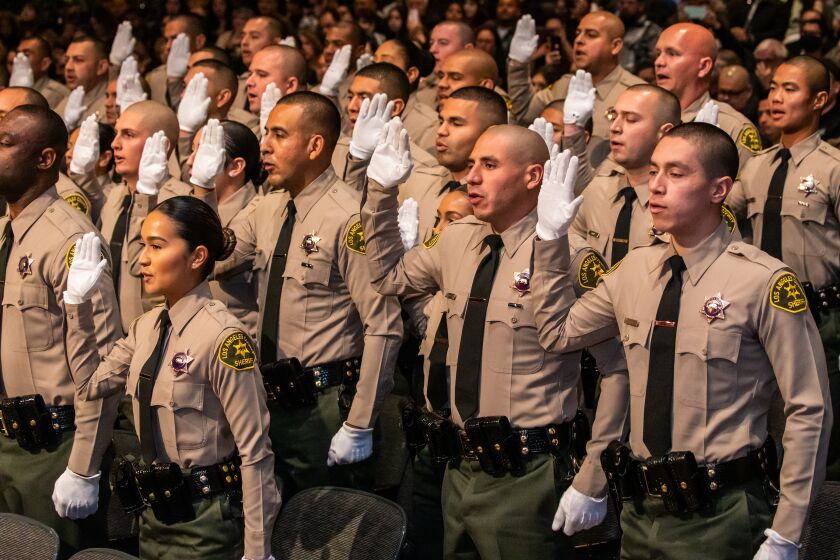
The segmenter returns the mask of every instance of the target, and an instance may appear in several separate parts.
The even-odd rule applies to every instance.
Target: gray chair
[[[800,560],[837,560],[840,556],[840,482],[834,481],[825,481],[814,502],[808,522],[803,533],[800,554]]]
[[[69,560],[138,560],[138,558],[129,554],[117,550],[100,548],[91,548],[79,552],[72,556]]]
[[[59,537],[55,531],[42,523],[24,516],[10,513],[0,513],[0,556],[5,560],[55,560],[59,550]]]
[[[287,502],[276,522],[272,540],[272,552],[276,558],[287,560],[319,560],[325,558],[356,560],[396,560],[400,555],[405,539],[407,521],[404,510],[395,503],[375,495],[351,489],[332,487],[318,487],[299,492]]]

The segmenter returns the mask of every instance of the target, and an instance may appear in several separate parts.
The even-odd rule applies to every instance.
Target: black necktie
[[[154,384],[159,370],[170,322],[168,312],[165,308],[159,317],[158,323],[159,329],[159,334],[157,343],[151,354],[141,369],[139,380],[139,397],[140,431],[139,435],[142,456],[146,465],[150,466],[157,457],[156,447],[152,422],[152,412],[151,401]]]
[[[6,274],[10,254],[13,247],[14,239],[14,234],[12,229],[11,218],[6,223],[3,234],[3,241],[0,247],[0,302],[2,302],[4,294]],[[3,308],[0,304],[0,327],[2,324],[2,314]],[[2,391],[3,383],[0,379],[0,391]],[[0,364],[0,376],[2,376],[2,364]]]
[[[289,200],[286,211],[286,218],[283,224],[271,259],[267,282],[267,288],[261,333],[261,355],[263,363],[270,363],[278,360],[279,315],[281,295],[284,279],[284,273],[295,221],[296,210],[293,201]]]
[[[119,296],[120,290],[120,277],[122,262],[122,250],[127,228],[129,209],[131,202],[131,194],[127,193],[122,200],[121,209],[114,226],[109,247],[112,259],[115,264],[113,268],[113,280],[116,294]]]
[[[488,301],[492,288],[494,277],[499,264],[503,244],[501,236],[492,233],[485,238],[484,243],[490,248],[490,252],[480,261],[475,275],[466,309],[458,356],[455,393],[455,403],[462,420],[470,419],[477,411],[480,392],[480,380],[485,323]]]
[[[621,208],[616,222],[612,244],[612,253],[611,266],[613,266],[625,257],[629,249],[629,240],[633,201],[638,197],[633,187],[627,186],[621,190],[619,194],[624,197],[624,202]]]
[[[763,214],[761,249],[773,256],[781,260],[781,208],[783,191],[788,171],[788,164],[791,154],[787,148],[781,148],[777,155],[781,160],[771,179]]]
[[[644,410],[643,441],[653,456],[663,456],[671,448],[671,417],[672,409],[676,335],[680,310],[680,299],[682,288],[682,271],[686,268],[682,257],[675,255],[667,259],[672,271],[671,277],[666,285],[660,301],[651,339],[648,376]]]
[[[429,402],[434,410],[438,410],[444,407],[448,397],[448,389],[446,381],[446,357],[448,350],[448,329],[446,321],[447,317],[446,313],[444,312],[435,336],[433,345],[428,357],[429,363],[429,376],[427,386],[427,395]]]
[[[452,180],[445,184],[443,188],[440,192],[443,193],[448,193],[453,192],[457,190],[466,188],[460,181]]]

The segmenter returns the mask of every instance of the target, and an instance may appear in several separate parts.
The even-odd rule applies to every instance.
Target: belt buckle
[[[462,453],[465,458],[471,460],[478,460],[478,458],[470,443],[465,430],[461,429],[458,432],[458,438]]]
[[[642,473],[642,477],[644,482],[645,487],[645,491],[648,496],[662,499],[662,494],[651,490],[651,486],[647,476],[648,468],[643,462],[639,467]]]
[[[312,368],[312,374],[314,378],[314,383],[316,390],[322,392],[326,391],[329,387],[329,373],[327,369],[321,366],[316,366]]]

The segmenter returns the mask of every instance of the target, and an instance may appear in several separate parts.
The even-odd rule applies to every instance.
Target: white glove
[[[209,119],[204,129],[203,134],[194,158],[191,172],[190,183],[206,189],[214,189],[216,176],[223,170],[226,153],[224,147],[224,131],[218,119]]]
[[[381,133],[376,147],[367,168],[367,177],[377,182],[385,188],[393,188],[407,180],[411,173],[413,165],[408,134],[398,117],[394,117],[385,127]]]
[[[69,94],[64,111],[64,120],[68,130],[72,130],[76,128],[83,114],[87,110],[87,106],[83,104],[85,91],[83,86],[78,86]]]
[[[199,128],[206,122],[208,113],[209,106],[211,101],[208,95],[208,81],[203,72],[195,73],[186,88],[178,108],[177,116],[180,130],[190,133],[194,133]]]
[[[100,473],[90,477],[84,477],[72,472],[68,467],[56,481],[52,497],[55,509],[59,516],[74,520],[86,518],[96,512],[98,506]]]
[[[607,501],[605,496],[600,499],[597,499],[584,495],[571,486],[563,494],[553,520],[552,527],[553,531],[563,530],[566,535],[570,536],[580,531],[592,528],[603,522],[607,512]]]
[[[786,539],[772,529],[768,528],[763,532],[767,538],[762,544],[754,556],[753,560],[797,560],[799,556],[799,550],[800,546]]]
[[[173,41],[167,60],[166,65],[167,76],[171,78],[182,78],[187,72],[188,60],[190,56],[189,43],[189,37],[184,33],[179,33]]]
[[[576,74],[572,76],[569,84],[567,96],[564,105],[564,123],[569,124],[573,124],[583,128],[591,117],[594,107],[597,91],[593,86],[591,74],[582,70],[577,70]]]
[[[554,157],[558,152],[559,148],[553,140],[554,129],[552,124],[541,117],[539,117],[527,128],[537,133],[543,140],[545,142],[550,154],[550,157]]]
[[[157,195],[160,189],[169,177],[167,151],[168,141],[163,131],[157,131],[154,135],[146,139],[139,167],[139,177],[135,190],[140,194],[152,196]]]
[[[128,21],[123,21],[118,27],[112,45],[109,56],[109,60],[112,65],[117,66],[121,65],[133,53],[136,42],[132,35],[132,24]]]
[[[117,90],[116,99],[121,112],[124,112],[128,107],[137,102],[145,101],[148,95],[144,92],[140,82],[139,74],[136,60],[133,56],[129,56],[122,63],[117,81]]]
[[[394,103],[388,100],[387,95],[383,93],[377,93],[372,98],[363,100],[352,134],[352,138],[349,147],[349,153],[355,158],[366,161],[370,159],[377,145],[378,135],[382,132],[389,121],[394,108]]]
[[[531,15],[526,14],[519,19],[517,23],[514,35],[511,41],[509,52],[509,58],[517,62],[524,63],[528,63],[538,45],[539,38],[537,34],[535,22]]]
[[[273,555],[269,555],[261,559],[252,558],[245,556],[243,556],[241,560],[275,560],[275,558]]]
[[[371,65],[374,61],[374,56],[368,53],[364,53],[358,57],[356,61],[356,71],[360,70],[367,66]]]
[[[23,53],[17,53],[13,61],[13,67],[11,75],[9,79],[9,87],[26,87],[31,88],[34,83],[34,74],[28,57]]]
[[[544,170],[544,175],[538,199],[538,222],[536,228],[537,235],[544,240],[555,240],[566,234],[583,199],[581,196],[574,198],[574,188],[577,176],[578,160],[577,156],[572,156],[570,150],[566,150],[546,162]]]
[[[278,44],[288,46],[295,48],[296,48],[296,43],[295,39],[293,35],[289,35],[281,40]]]
[[[67,288],[64,292],[64,301],[68,304],[78,305],[87,301],[91,298],[93,290],[97,284],[102,273],[107,265],[107,261],[101,257],[100,246],[100,240],[94,232],[88,232],[75,242],[75,250],[70,268],[68,273]]]
[[[274,82],[270,82],[266,87],[261,97],[260,110],[260,133],[264,134],[267,121],[271,112],[278,102],[283,97],[280,89],[276,86]]]
[[[99,127],[96,118],[96,114],[87,117],[82,123],[79,134],[74,146],[71,161],[69,165],[69,171],[73,174],[85,175],[94,172],[96,162],[100,155],[99,138]]]
[[[406,252],[418,244],[419,223],[419,204],[412,198],[408,198],[403,202],[398,211],[398,222],[401,239]]]
[[[372,455],[372,440],[373,428],[362,429],[351,427],[345,421],[342,426],[336,433],[332,439],[328,453],[327,462],[327,466],[357,463],[366,459]]]
[[[704,104],[698,112],[693,122],[704,123],[710,124],[716,126],[718,125],[718,120],[719,106],[712,100],[710,100]]]
[[[344,44],[334,56],[325,74],[320,85],[320,92],[324,95],[331,97],[335,97],[338,93],[339,84],[344,80],[350,65],[350,60],[352,52],[352,47]]]

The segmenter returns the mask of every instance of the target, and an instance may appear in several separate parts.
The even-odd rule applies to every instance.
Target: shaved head
[[[737,64],[730,65],[723,68],[720,73],[720,78],[723,79],[729,80],[733,83],[745,87],[749,85],[750,75],[746,68]]]
[[[452,53],[442,64],[438,73],[440,79],[438,85],[438,96],[440,101],[445,101],[455,90],[469,86],[479,86],[493,89],[499,82],[499,76],[498,67],[494,58],[481,49],[469,48]]]
[[[494,59],[486,52],[480,49],[465,49],[452,54],[447,61],[451,61],[468,66],[474,75],[480,79],[488,79],[498,84],[499,79],[498,66]]]
[[[34,105],[46,108],[49,108],[48,102],[40,92],[31,88],[14,86],[0,90],[0,118],[17,107],[24,105]]]
[[[141,117],[141,122],[150,135],[159,130],[163,131],[169,143],[169,154],[177,144],[179,132],[179,127],[176,115],[169,107],[161,103],[154,101],[143,101],[131,105],[126,110],[121,113],[121,118],[126,115],[132,116],[136,115]]]
[[[715,39],[711,32],[704,27],[691,23],[679,23],[669,27],[661,33],[656,44],[655,75],[657,85],[675,94],[680,100],[683,111],[709,90],[715,60],[718,54]]]
[[[809,91],[812,95],[822,91],[828,92],[830,87],[830,77],[828,69],[821,61],[811,56],[804,55],[794,57],[784,63],[795,66],[801,69],[805,74]]]
[[[605,11],[596,11],[586,14],[581,21],[581,26],[585,22],[590,23],[600,28],[607,36],[609,40],[619,38],[623,39],[625,34],[625,26],[619,17],[612,13]]]
[[[687,49],[703,57],[708,57],[715,59],[718,54],[717,44],[714,36],[710,30],[700,25],[693,23],[679,23],[669,27],[663,31],[661,37],[670,34],[678,38]]]
[[[490,127],[482,136],[491,136],[500,142],[499,148],[506,151],[520,164],[524,166],[535,164],[544,164],[550,155],[545,142],[539,134],[522,126],[503,124]]]

